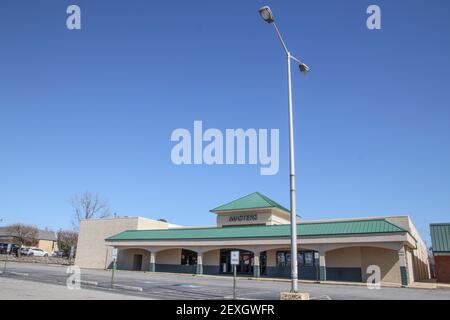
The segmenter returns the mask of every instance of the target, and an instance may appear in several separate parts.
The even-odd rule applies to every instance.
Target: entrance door
[[[237,274],[242,274],[249,275],[253,274],[253,253],[246,251],[234,249],[220,249],[220,273],[225,274],[232,274],[233,268],[230,262],[231,252],[235,250],[240,252],[240,259],[239,263],[236,267]]]
[[[136,254],[133,258],[133,270],[137,271],[141,271],[142,269],[142,265],[143,255]]]
[[[240,268],[238,268],[238,272],[244,274],[252,274],[253,270],[252,263],[253,258],[253,254],[251,253],[246,252],[242,252],[240,256]]]

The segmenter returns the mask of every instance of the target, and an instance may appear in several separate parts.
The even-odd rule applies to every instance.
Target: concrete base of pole
[[[310,296],[309,293],[299,293],[285,292],[281,292],[280,295],[280,300],[310,300]]]

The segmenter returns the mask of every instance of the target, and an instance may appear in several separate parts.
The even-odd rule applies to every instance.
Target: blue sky
[[[0,4],[0,217],[3,224],[22,222],[55,229],[71,227],[72,211],[68,198],[88,189],[108,199],[113,211],[121,215],[163,218],[180,225],[213,225],[216,219],[209,209],[254,191],[262,192],[285,206],[289,205],[289,182],[285,59],[273,30],[258,17],[257,9],[264,4],[271,5],[291,51],[310,65],[312,72],[307,78],[294,73],[294,93],[298,204],[299,215],[308,220],[330,218],[409,214],[429,244],[429,223],[450,220],[450,59],[450,37],[449,2],[444,0],[424,1],[323,1],[125,1],[81,0],[35,1],[9,0]],[[205,128],[280,128],[280,172],[274,176],[261,176],[257,166],[174,166],[170,159],[172,131],[177,128],[192,128],[194,120],[202,120]],[[80,5],[82,12],[82,31],[66,30],[66,7],[71,4]],[[372,32],[366,28],[366,8],[371,4],[380,5],[382,12],[382,30]]]

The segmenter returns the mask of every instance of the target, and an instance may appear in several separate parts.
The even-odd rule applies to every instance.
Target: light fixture
[[[299,64],[300,72],[304,74],[305,74],[305,75],[309,73],[310,69],[306,64],[302,63]]]
[[[262,19],[269,23],[273,23],[274,21],[274,17],[272,12],[269,6],[264,6],[259,9],[260,16],[261,14]]]

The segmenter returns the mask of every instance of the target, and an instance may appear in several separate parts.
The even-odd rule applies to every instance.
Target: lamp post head
[[[300,63],[299,66],[301,74],[302,72],[305,76],[306,75],[310,72],[310,68],[305,64],[304,63]]]
[[[263,20],[264,20],[268,23],[273,23],[275,20],[272,12],[269,6],[264,6],[259,9],[259,12]]]

